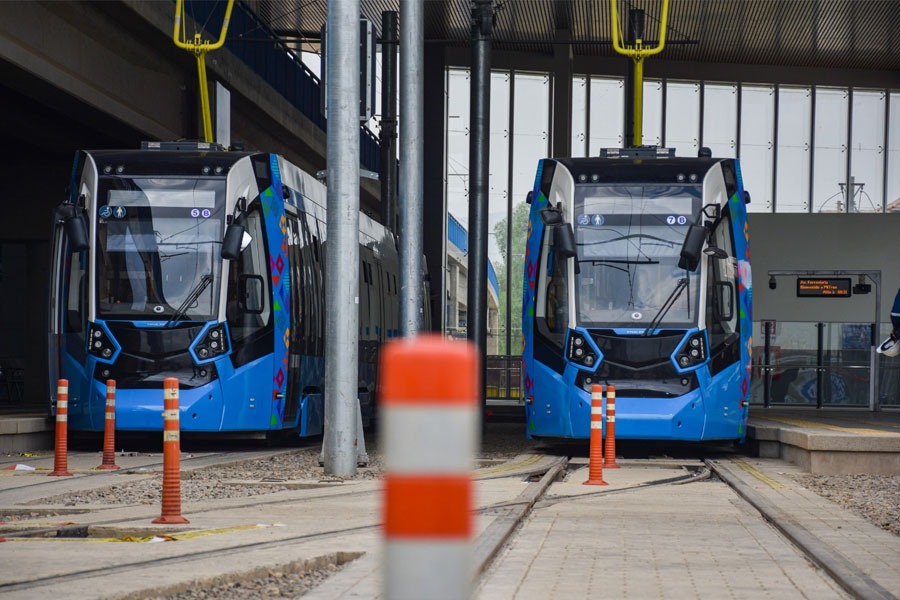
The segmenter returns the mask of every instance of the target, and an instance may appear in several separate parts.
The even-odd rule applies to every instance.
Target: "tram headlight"
[[[593,367],[597,361],[597,356],[596,354],[581,333],[573,330],[570,333],[567,351],[567,356],[570,361],[588,367]]]
[[[708,353],[705,341],[705,335],[701,332],[697,332],[689,337],[685,344],[680,348],[675,359],[678,365],[682,368],[689,368],[701,364],[706,360]]]
[[[92,322],[89,326],[88,339],[90,340],[88,346],[88,352],[94,356],[106,360],[110,360],[115,353],[116,347],[114,343],[108,336],[103,328]]]
[[[228,350],[228,344],[224,326],[225,325],[219,324],[208,329],[196,346],[195,350],[197,357],[201,360],[212,358],[225,354]]]

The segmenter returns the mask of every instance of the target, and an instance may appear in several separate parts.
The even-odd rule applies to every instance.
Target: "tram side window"
[[[242,224],[252,239],[249,245],[241,254],[239,259],[232,262],[229,270],[228,297],[226,316],[234,343],[241,342],[268,325],[271,317],[271,307],[269,297],[269,278],[261,211],[258,206],[244,216]],[[261,307],[261,313],[249,312],[243,309],[249,305]]]
[[[87,256],[86,252],[69,254],[69,277],[66,310],[66,346],[69,353],[76,357],[83,356],[85,341],[84,335],[85,311],[87,292],[87,278],[84,263]]]
[[[319,296],[320,296],[318,283],[316,279],[316,255],[313,238],[310,232],[307,217],[301,216],[298,222],[302,239],[301,250],[303,265],[303,285],[305,289],[304,298],[305,304],[304,308],[307,322],[304,328],[307,338],[307,354],[314,355],[322,354],[320,348],[319,321],[320,317]]]
[[[707,299],[707,324],[713,358],[728,348],[728,355],[714,362],[716,372],[739,359],[739,344],[735,343],[738,338],[739,329],[738,308],[738,272],[735,254],[730,212],[726,206],[723,217],[714,232],[713,239],[715,246],[726,252],[728,256],[720,259],[713,257],[708,258]]]
[[[559,257],[555,247],[555,230],[551,230],[551,242],[548,255],[549,268],[546,298],[546,320],[548,328],[556,341],[562,346],[567,332],[569,320],[568,305],[568,261]]]
[[[304,297],[307,292],[303,276],[303,261],[300,248],[302,244],[299,221],[295,216],[288,214],[286,218],[289,266],[290,298],[290,352],[298,354],[307,354],[307,337],[305,329],[308,321],[305,307],[306,303]]]

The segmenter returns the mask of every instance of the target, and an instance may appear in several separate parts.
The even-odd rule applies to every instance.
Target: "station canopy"
[[[670,0],[667,45],[663,59],[674,61],[846,69],[900,70],[900,0]],[[571,41],[574,56],[612,57],[610,0],[494,0],[495,14],[494,49],[552,55],[554,43]],[[327,16],[327,0],[260,0],[251,4],[276,34],[288,41],[315,40]],[[465,47],[470,39],[470,0],[425,0],[426,42]],[[623,26],[629,9],[645,10],[645,43],[655,44],[663,0],[617,0]],[[399,0],[361,0],[361,12],[380,29],[382,11],[399,10]]]

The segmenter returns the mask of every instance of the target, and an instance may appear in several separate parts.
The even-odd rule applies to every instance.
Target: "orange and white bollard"
[[[179,382],[177,378],[165,378],[164,383],[164,465],[162,495],[162,509],[161,516],[151,522],[166,524],[185,524],[190,522],[181,515],[180,464],[180,431],[179,408]]]
[[[107,470],[115,470],[121,468],[115,464],[115,423],[116,381],[111,379],[107,381],[107,391],[105,417],[104,442],[102,464],[96,469]]]
[[[584,485],[609,485],[603,479],[602,475],[603,463],[603,441],[602,434],[603,416],[602,412],[603,392],[603,387],[600,385],[593,385],[591,395],[590,447],[589,454],[589,475],[588,480],[584,482]]]
[[[53,476],[72,476],[72,473],[67,471],[67,436],[68,380],[63,379],[59,379],[57,391],[55,445],[54,470],[48,475]]]
[[[607,391],[606,429],[605,456],[605,461],[604,468],[611,469],[618,469],[619,467],[615,461],[615,386],[608,386]]]
[[[415,339],[388,342],[381,355],[381,409],[386,470],[383,501],[385,552],[385,597],[394,600],[469,599],[472,583],[473,487],[471,479],[479,433],[478,400],[479,380],[478,355],[470,343],[448,341],[438,336],[420,336]]]

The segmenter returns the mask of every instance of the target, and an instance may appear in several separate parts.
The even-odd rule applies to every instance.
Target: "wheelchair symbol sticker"
[[[583,226],[589,225],[591,220],[590,215],[586,214],[581,214],[578,218],[578,225]]]
[[[109,205],[105,205],[100,207],[99,212],[99,216],[104,219],[108,219],[112,214],[112,207],[108,206]]]

